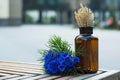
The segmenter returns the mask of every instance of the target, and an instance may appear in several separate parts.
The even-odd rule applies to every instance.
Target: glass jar
[[[94,73],[98,71],[98,38],[93,36],[92,37],[93,31],[93,27],[80,27],[80,35],[76,36],[75,39],[75,55],[79,57],[80,59],[80,63],[76,64],[76,68],[78,72],[83,73]]]

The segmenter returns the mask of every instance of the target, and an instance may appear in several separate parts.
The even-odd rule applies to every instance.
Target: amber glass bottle
[[[81,73],[94,73],[98,71],[98,38],[93,36],[92,37],[93,31],[93,27],[80,27],[80,35],[76,36],[75,41],[75,51],[76,57],[77,55],[80,59],[80,64],[79,62],[76,66],[77,71]]]

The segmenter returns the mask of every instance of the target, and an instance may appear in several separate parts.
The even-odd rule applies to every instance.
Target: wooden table
[[[59,76],[52,76],[48,74],[46,74],[43,72],[43,68],[40,65],[30,64],[21,63],[9,62],[0,61],[0,80],[120,80],[120,72],[116,70],[112,70],[108,71],[104,70],[100,70],[96,73],[92,74],[80,74],[77,76],[67,76],[63,77],[58,75]]]

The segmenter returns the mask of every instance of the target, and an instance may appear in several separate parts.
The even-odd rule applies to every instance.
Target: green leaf
[[[71,54],[73,53],[71,49],[71,45],[66,41],[63,41],[61,38],[61,37],[54,35],[49,39],[48,43],[48,47],[54,51],[55,52],[61,52],[59,53],[67,52]]]

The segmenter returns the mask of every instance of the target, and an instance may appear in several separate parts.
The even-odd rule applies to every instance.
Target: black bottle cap
[[[80,27],[80,34],[93,34],[93,27]]]

